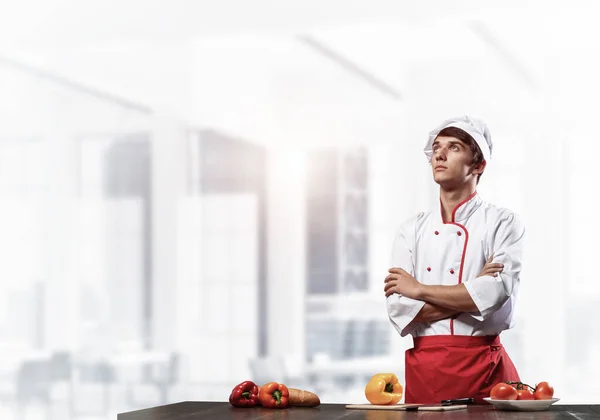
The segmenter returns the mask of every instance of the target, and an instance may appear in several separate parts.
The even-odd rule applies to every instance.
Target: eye
[[[459,151],[460,150],[458,146],[459,145],[453,145],[452,144],[451,149],[455,151]]]

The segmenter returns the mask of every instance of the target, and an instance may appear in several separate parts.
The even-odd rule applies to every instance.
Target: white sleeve
[[[394,240],[391,261],[391,267],[398,267],[403,269],[414,276],[414,256],[416,224],[417,219],[423,214],[421,213],[416,217],[411,219],[403,224],[399,229]],[[402,337],[414,331],[415,325],[409,325],[425,304],[425,302],[405,297],[399,294],[393,294],[387,297],[387,309],[389,318],[392,324]]]
[[[475,319],[482,321],[486,319],[504,304],[517,288],[520,278],[520,273],[522,268],[523,240],[525,233],[525,226],[518,216],[512,213],[507,213],[501,217],[489,239],[492,243],[493,263],[504,263],[503,271],[497,277],[489,276],[478,277],[465,282],[465,286],[478,309],[479,313],[470,313]]]

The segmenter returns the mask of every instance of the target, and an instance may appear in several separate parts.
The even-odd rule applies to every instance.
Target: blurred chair
[[[52,382],[52,373],[50,367],[49,361],[41,360],[24,360],[18,370],[16,380],[16,397],[18,405],[25,405],[30,402],[35,401],[41,402],[48,405],[50,401],[50,390]]]
[[[159,394],[159,403],[164,404],[169,403],[169,391],[179,381],[180,357],[178,353],[146,352],[141,352],[136,358],[124,357],[115,361],[120,368],[125,369],[133,367],[140,373],[137,379],[130,378],[126,380],[127,398],[127,403],[131,408],[147,405],[147,403],[142,404],[136,401],[134,394],[134,388],[138,385],[155,387]]]
[[[257,384],[261,385],[273,381],[286,383],[287,379],[287,374],[281,357],[264,357],[262,358],[253,359],[249,361],[250,369],[252,375],[251,380]]]
[[[66,381],[70,382],[73,368],[72,357],[70,353],[63,351],[59,352],[55,352],[52,356],[49,363],[49,367],[51,372],[52,381],[55,382]]]
[[[300,356],[289,355],[291,356],[280,356],[262,357],[250,360],[249,365],[253,381],[259,385],[273,381],[282,382],[291,387],[298,388],[305,387],[307,383],[304,370],[304,362]]]
[[[115,374],[114,369],[109,362],[101,359],[96,361],[81,361],[74,367],[73,378],[71,382],[71,395],[69,411],[72,419],[82,416],[84,417],[92,415],[102,415],[107,419],[110,409],[110,387],[115,381]],[[97,412],[90,410],[79,410],[77,406],[77,395],[78,391],[90,385],[94,386],[99,385],[102,389],[102,400],[101,409]]]
[[[158,389],[160,396],[160,401],[164,406],[168,401],[168,397],[169,389],[176,384],[179,378],[180,356],[176,353],[170,353],[167,364],[159,364],[155,363],[150,365],[145,371],[145,382],[154,386]]]
[[[46,408],[46,418],[50,415],[52,403],[51,392],[53,385],[57,382],[61,380],[70,378],[71,366],[68,354],[64,353],[55,353],[51,357],[43,356],[39,356],[27,358],[21,362],[16,375],[16,399],[17,419],[21,418],[23,414],[23,410],[32,402],[42,403]]]

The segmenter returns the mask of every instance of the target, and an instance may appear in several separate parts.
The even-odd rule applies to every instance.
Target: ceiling
[[[600,91],[596,78],[600,67],[597,40],[600,36],[595,20],[600,8],[595,1],[552,2],[524,1],[483,2],[479,1],[432,1],[408,2],[375,0],[205,1],[147,0],[61,1],[57,0],[9,2],[2,0],[8,13],[0,14],[0,58],[126,103],[178,118],[191,124],[216,126],[259,141],[276,144],[284,131],[289,142],[333,142],[395,136],[411,122],[429,124],[450,112],[475,109],[499,119],[516,103],[521,109],[516,128],[542,105],[546,114],[560,117],[570,122],[592,113],[591,108],[580,109],[571,105],[591,102]]]
[[[413,2],[386,0],[244,0],[171,0],[167,2],[163,0],[89,0],[84,2],[75,0],[24,0],[17,2],[2,0],[5,6],[0,17],[0,33],[3,45],[13,45],[23,48],[70,46],[118,41],[179,41],[199,36],[253,33],[293,33],[315,28],[370,22],[386,22],[417,24],[421,22],[442,17],[487,12],[496,13],[503,10],[526,10],[537,7],[549,8],[550,2],[519,1],[509,0],[492,5],[475,0],[449,1],[442,0]]]

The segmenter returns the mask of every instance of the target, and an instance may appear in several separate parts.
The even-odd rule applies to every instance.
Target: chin
[[[440,186],[440,187],[449,188],[455,186],[456,182],[456,180],[450,178],[444,177],[435,177],[434,175],[434,182]]]
[[[436,183],[441,184],[439,183],[444,183],[449,181],[447,177],[443,176],[439,176],[442,174],[434,174],[433,179]]]

